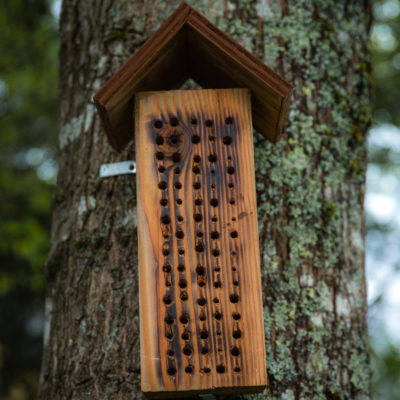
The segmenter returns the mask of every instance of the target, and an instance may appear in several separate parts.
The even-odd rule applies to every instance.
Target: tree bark
[[[241,398],[284,399],[366,399],[370,397],[370,372],[366,320],[366,297],[364,263],[364,217],[363,206],[366,164],[366,133],[370,119],[370,65],[367,44],[371,14],[369,1],[303,0],[247,0],[217,1],[194,0],[189,2],[226,32],[295,85],[288,125],[283,140],[274,146],[255,134],[256,172],[269,389],[261,395],[248,395]],[[140,389],[136,209],[135,177],[130,175],[99,180],[99,164],[134,159],[134,142],[121,155],[112,150],[108,143],[91,99],[94,93],[160,25],[179,4],[178,0],[63,0],[61,19],[60,83],[62,128],[59,139],[59,176],[53,203],[52,245],[46,269],[47,285],[45,347],[42,367],[40,399],[142,399]]]

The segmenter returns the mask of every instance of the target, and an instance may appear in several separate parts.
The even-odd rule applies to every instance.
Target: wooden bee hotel
[[[252,125],[273,142],[278,140],[287,114],[291,85],[210,23],[207,19],[184,2],[159,29],[95,95],[95,102],[112,146],[118,150],[122,149],[135,137],[137,173],[141,354],[141,390],[149,397],[174,398],[207,393],[249,393],[262,391],[267,385],[257,221]],[[189,77],[202,86],[203,90],[177,90]]]

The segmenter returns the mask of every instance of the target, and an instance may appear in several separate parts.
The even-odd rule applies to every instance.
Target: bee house
[[[290,85],[186,4],[182,4],[160,28],[96,94],[95,101],[111,144],[120,151],[134,136],[136,152],[137,180],[141,355],[141,390],[150,397],[171,398],[210,393],[226,394],[261,392],[267,385],[264,336],[253,148],[253,125],[271,141],[278,140],[287,113]],[[175,90],[190,77],[207,90]]]

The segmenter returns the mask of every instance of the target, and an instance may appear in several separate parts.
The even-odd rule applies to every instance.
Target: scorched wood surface
[[[139,254],[141,345],[141,375],[143,392],[159,397],[174,397],[203,392],[233,393],[262,391],[266,384],[266,372],[255,185],[250,93],[245,89],[154,92],[138,93],[135,103]]]

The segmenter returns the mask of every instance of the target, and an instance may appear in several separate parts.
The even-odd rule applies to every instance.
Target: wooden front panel
[[[250,92],[245,89],[151,92],[138,94],[135,103],[138,212],[142,391],[157,397],[175,397],[202,392],[236,393],[262,391],[266,384],[265,352],[256,205]]]

